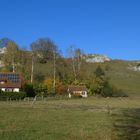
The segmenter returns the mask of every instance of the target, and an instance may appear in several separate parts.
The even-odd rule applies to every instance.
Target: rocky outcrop
[[[8,38],[4,38],[0,39],[0,54],[4,54],[6,50],[6,48],[9,42],[13,41],[12,40]]]
[[[140,61],[138,61],[133,64],[129,65],[128,69],[133,71],[137,71],[140,72]]]
[[[111,59],[105,55],[93,54],[86,54],[88,55],[83,55],[83,57],[86,62],[95,63],[102,63],[106,61],[111,61]]]

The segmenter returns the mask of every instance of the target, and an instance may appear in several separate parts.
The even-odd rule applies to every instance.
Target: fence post
[[[35,96],[31,105],[33,108],[33,104],[34,104],[36,100],[36,96]]]

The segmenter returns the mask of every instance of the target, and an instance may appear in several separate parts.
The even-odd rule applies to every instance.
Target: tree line
[[[40,38],[30,44],[30,50],[22,49],[18,46],[16,42],[12,41],[9,41],[6,46],[6,52],[0,56],[3,63],[3,67],[1,67],[1,71],[7,71],[18,72],[23,76],[25,85],[22,89],[27,92],[28,96],[43,95],[43,96],[50,95],[63,95],[67,93],[67,85],[86,85],[89,91],[87,92],[91,95],[112,96],[117,92],[120,93],[116,88],[112,87],[109,83],[104,70],[99,66],[94,70],[92,69],[93,65],[88,63],[83,58],[84,53],[81,49],[76,47],[72,45],[67,49],[68,57],[64,57],[60,52],[61,52],[56,44],[49,38]]]

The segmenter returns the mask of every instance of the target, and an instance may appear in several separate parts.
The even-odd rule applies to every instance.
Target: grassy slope
[[[140,96],[140,72],[135,72],[128,69],[129,65],[134,63],[134,61],[127,61],[113,60],[113,61],[102,63],[101,64],[97,63],[93,63],[85,65],[84,70],[87,73],[93,73],[98,65],[99,65],[105,70],[106,74],[109,79],[111,84],[118,88],[123,90],[130,96]],[[105,69],[108,68],[108,70]]]
[[[128,69],[129,64],[133,63],[135,62],[127,61],[113,61],[108,65],[111,65],[111,70],[108,71],[107,74],[110,78],[111,83],[115,86],[116,86],[121,89],[125,91],[128,95],[132,97],[133,96],[140,96],[140,72],[135,72]]]

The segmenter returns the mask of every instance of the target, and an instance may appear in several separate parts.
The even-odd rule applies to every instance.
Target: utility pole
[[[53,88],[55,94],[56,82],[56,53],[54,49],[53,54]]]
[[[33,79],[34,67],[34,54],[32,52],[32,58],[31,71],[31,83],[33,83]]]
[[[14,57],[12,60],[12,68],[13,74],[15,72],[15,68]]]

